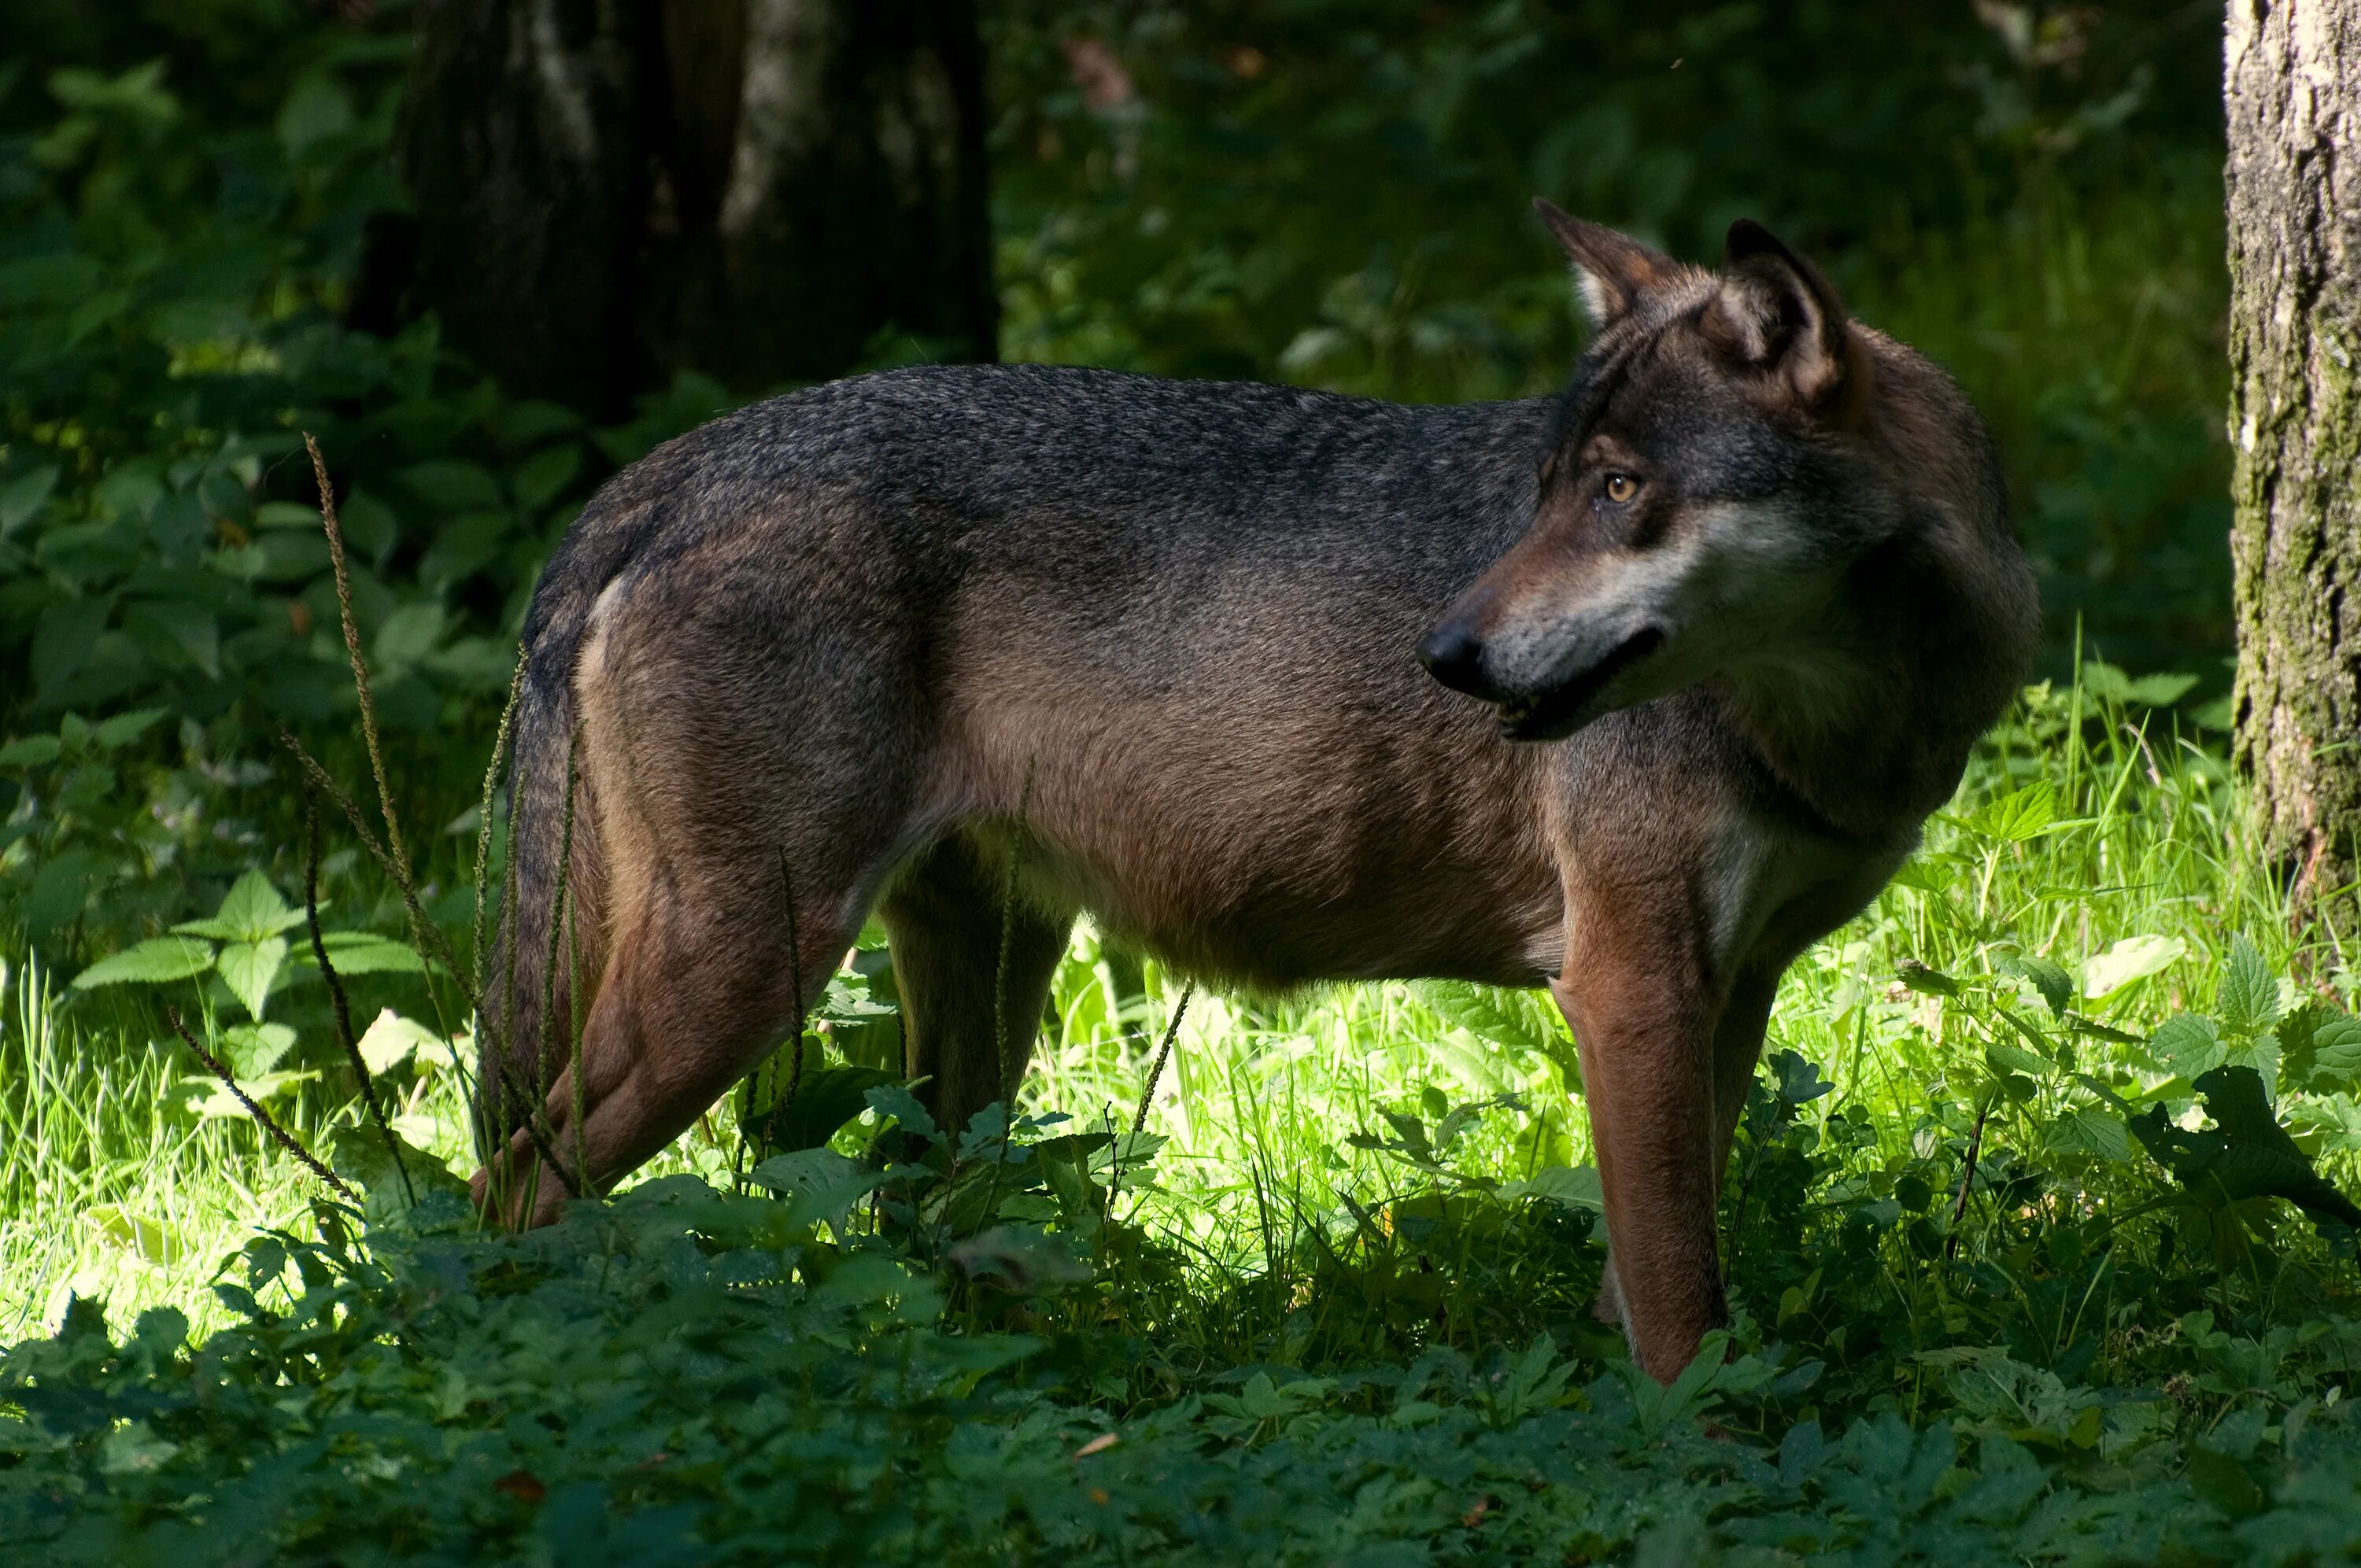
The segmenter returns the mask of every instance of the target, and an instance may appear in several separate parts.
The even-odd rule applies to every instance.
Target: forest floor
[[[302,1074],[251,1086],[367,1196],[335,1203],[170,1041],[88,1034],[56,977],[16,970],[0,1027],[0,1538],[53,1563],[410,1562],[1326,1562],[2312,1561],[2361,1540],[2361,1428],[2347,1418],[2361,1336],[2350,1204],[2361,1137],[2361,1043],[2346,957],[2331,943],[2295,948],[2271,882],[2246,854],[2241,800],[2213,740],[2176,734],[2164,687],[2092,665],[2072,690],[2031,689],[1894,886],[1787,977],[1723,1202],[1733,1328],[1668,1391],[1646,1380],[1588,1309],[1604,1254],[1564,1030],[1541,998],[1437,984],[1339,987],[1281,1002],[1199,995],[1181,1015],[1169,1069],[1148,1082],[1180,988],[1077,938],[1017,1120],[938,1133],[870,1056],[891,987],[848,970],[812,1036],[800,1126],[751,1149],[724,1105],[617,1197],[526,1237],[479,1233],[456,1183],[470,1163],[451,1047],[430,1025],[382,1016],[370,1052],[412,1168],[397,1177],[354,1103]],[[884,1159],[887,1124],[924,1158]]]

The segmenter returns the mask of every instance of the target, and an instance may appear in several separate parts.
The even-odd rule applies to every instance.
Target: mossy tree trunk
[[[2234,579],[2240,646],[2236,710],[2238,762],[2254,782],[2262,846],[2289,872],[2302,920],[2317,916],[2347,933],[2356,927],[2351,891],[2361,833],[2361,0],[2229,0],[2225,50],[2232,390],[2229,422],[2235,454]]]
[[[425,6],[396,159],[416,211],[401,228],[374,243],[362,286],[379,322],[432,308],[449,341],[518,390],[611,415],[682,367],[703,369],[741,391],[838,374],[858,364],[884,333],[907,334],[929,357],[992,357],[997,329],[985,196],[983,62],[973,0],[433,0]]]

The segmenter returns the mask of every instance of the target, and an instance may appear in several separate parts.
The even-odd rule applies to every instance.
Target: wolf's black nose
[[[1453,620],[1433,629],[1420,643],[1417,655],[1433,676],[1448,687],[1488,701],[1499,700],[1500,694],[1482,670],[1483,643],[1466,622]]]

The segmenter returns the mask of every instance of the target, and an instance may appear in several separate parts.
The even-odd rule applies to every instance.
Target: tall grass
[[[2069,688],[2033,687],[1979,751],[1950,809],[1930,824],[1923,850],[1867,912],[1803,956],[1784,980],[1768,1046],[1808,1058],[1835,1086],[1807,1114],[1850,1123],[1848,1160],[1864,1172],[1959,1135],[1991,1024],[1898,981],[1910,964],[1964,978],[1994,974],[2015,955],[2050,959],[2075,980],[2077,1008],[2096,1024],[2137,1037],[2175,1008],[2204,1005],[2233,937],[2244,933],[2279,970],[2325,994],[2351,992],[2348,953],[2335,937],[2291,933],[2277,884],[2249,850],[2243,801],[2213,737],[2136,699],[2168,695],[2100,666]],[[1193,1260],[1196,1296],[1221,1308],[1180,1315],[1209,1354],[1260,1354],[1304,1296],[1307,1263],[1395,1224],[1388,1202],[1432,1179],[1355,1135],[1388,1133],[1388,1112],[1435,1121],[1444,1106],[1489,1104],[1447,1159],[1469,1181],[1514,1181],[1588,1157],[1586,1125],[1554,1054],[1470,1035],[1418,984],[1335,986],[1280,998],[1200,995],[1187,1013],[1171,1065],[1150,1094],[1147,1077],[1180,983],[1153,963],[1134,971],[1083,928],[1056,981],[1051,1025],[1021,1094],[1024,1110],[1121,1125],[1148,1094],[1148,1129],[1167,1137],[1137,1217]],[[259,1226],[301,1225],[315,1188],[242,1121],[192,1113],[193,1065],[147,1041],[81,1036],[40,975],[13,975],[0,1034],[0,1340],[54,1317],[70,1292],[107,1297],[118,1315],[155,1303],[178,1305],[202,1330],[216,1315],[206,1288],[214,1264]],[[409,1084],[403,1134],[464,1169],[467,1124],[450,1073]],[[688,1132],[649,1169],[727,1177],[735,1137],[717,1115]],[[2336,1106],[2317,1111],[2309,1136],[2341,1179],[2361,1144]],[[2155,1080],[2133,1045],[2083,1039],[2083,1069]],[[315,1143],[356,1109],[286,1102],[294,1131]],[[2110,987],[2107,957],[2131,942],[2147,971]],[[1226,1292],[1251,1278],[1269,1286],[1250,1311]],[[1732,1286],[1742,1310],[1751,1302],[1742,1255]]]

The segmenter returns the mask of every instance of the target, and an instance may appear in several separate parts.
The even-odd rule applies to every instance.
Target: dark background
[[[0,35],[0,927],[68,949],[180,913],[199,882],[291,842],[298,816],[273,740],[283,725],[358,778],[335,605],[299,432],[320,438],[357,555],[354,596],[395,751],[396,786],[446,898],[537,564],[597,481],[665,436],[780,385],[914,359],[993,355],[1202,377],[1260,377],[1421,401],[1527,395],[1560,385],[1581,338],[1572,286],[1527,205],[1533,193],[1708,261],[1732,217],[1755,215],[1825,264],[1862,315],[1950,367],[1994,425],[2048,608],[2048,674],[2084,657],[2198,676],[2191,717],[2227,685],[2220,11],[2212,5],[1543,5],[1526,0],[1209,0],[1185,5],[920,5],[950,40],[861,39],[819,107],[830,195],[802,199],[752,258],[698,258],[681,233],[696,93],[649,96],[646,39],[614,52],[635,136],[665,137],[661,169],[637,142],[613,160],[636,237],[601,245],[594,191],[568,183],[535,205],[593,236],[522,269],[453,215],[492,175],[463,137],[437,166],[401,118],[420,15],[405,4],[303,5],[286,0],[15,0]],[[859,203],[893,49],[924,46],[952,59],[972,35],[972,169],[925,221]],[[456,137],[500,91],[494,82],[431,121]]]

